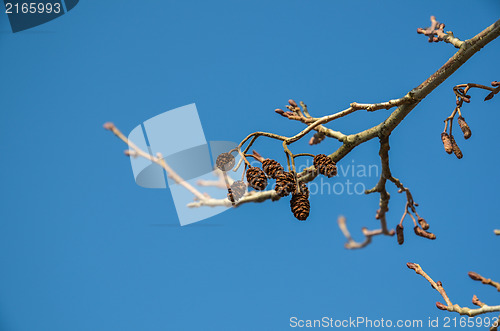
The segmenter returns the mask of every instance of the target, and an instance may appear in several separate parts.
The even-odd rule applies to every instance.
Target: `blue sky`
[[[500,279],[497,251],[500,239],[491,232],[500,226],[497,215],[500,158],[496,150],[500,117],[497,98],[485,103],[483,91],[471,91],[472,101],[462,109],[473,131],[471,140],[457,139],[465,156],[461,161],[444,153],[440,139],[444,119],[454,109],[453,85],[466,82],[489,83],[500,78],[498,63],[500,41],[494,41],[475,56],[415,109],[393,133],[390,154],[393,174],[409,187],[438,240],[430,241],[414,236],[408,221],[405,245],[398,246],[395,238],[376,238],[371,246],[355,252],[343,249],[344,239],[335,222],[339,214],[346,215],[352,235],[359,239],[361,226],[377,227],[374,217],[379,197],[325,194],[311,196],[311,214],[307,222],[299,222],[290,214],[288,200],[243,206],[191,226],[180,227],[169,190],[142,189],[135,184],[129,161],[123,155],[124,145],[101,127],[110,120],[127,133],[145,120],[171,109],[196,102],[207,140],[238,141],[251,132],[261,130],[290,136],[304,128],[273,113],[290,98],[305,101],[316,117],[347,108],[350,102],[378,102],[400,97],[426,79],[456,51],[450,44],[430,44],[415,29],[429,25],[429,15],[434,15],[461,39],[468,39],[498,19],[500,4],[496,1],[303,1],[116,1],[94,2],[82,0],[71,12],[40,27],[12,34],[5,14],[0,14],[0,61],[2,65],[0,109],[0,198],[0,330],[288,330],[290,316],[304,319],[366,317],[373,319],[418,319],[458,317],[435,309],[434,302],[443,300],[425,280],[406,268],[405,262],[419,262],[435,280],[441,280],[454,303],[469,306],[473,293],[488,304],[499,304],[498,292],[469,279],[466,272],[473,270],[487,277]],[[350,134],[379,123],[390,112],[382,110],[375,113],[357,113],[334,124],[334,128]],[[338,165],[378,165],[378,143],[374,140],[356,149]],[[294,152],[331,153],[339,144],[332,140],[311,148],[303,141],[291,146]],[[403,212],[404,200],[393,188],[388,223],[394,228]],[[284,161],[280,143],[263,140],[254,145],[260,153]],[[378,178],[356,178],[369,188]]]

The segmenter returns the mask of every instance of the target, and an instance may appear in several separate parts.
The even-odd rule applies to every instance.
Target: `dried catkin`
[[[450,135],[450,138],[452,146],[453,151],[455,155],[458,159],[460,159],[464,156],[463,155],[453,136],[454,135]]]
[[[457,120],[460,127],[463,133],[464,137],[464,139],[469,139],[471,136],[471,130],[469,126],[465,120],[462,116],[459,116]]]
[[[450,137],[447,132],[443,132],[442,134],[441,132],[441,137],[445,151],[446,151],[446,153],[450,154],[453,152],[453,148]]]
[[[433,240],[436,239],[436,235],[432,233],[426,231],[422,229],[421,229],[418,225],[414,227],[414,231],[416,235],[429,239]]]
[[[404,242],[404,235],[403,231],[404,229],[402,225],[398,224],[396,227],[397,239],[399,245],[402,245]]]

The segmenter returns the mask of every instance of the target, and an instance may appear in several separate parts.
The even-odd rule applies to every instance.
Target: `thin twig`
[[[128,145],[136,155],[147,159],[159,165],[167,172],[167,176],[173,179],[176,183],[181,185],[196,196],[199,200],[203,200],[207,199],[207,196],[203,194],[179,176],[165,161],[159,152],[156,157],[149,154],[145,152],[137,146],[131,141],[126,137],[123,134],[113,123],[108,122],[104,124],[104,128],[112,132],[120,139]]]
[[[390,235],[394,235],[394,230],[392,230],[388,234],[384,233],[383,229],[369,230],[365,227],[362,228],[362,232],[366,239],[362,242],[356,242],[352,237],[348,229],[346,224],[346,220],[344,216],[340,216],[337,221],[340,229],[344,235],[346,237],[347,241],[344,246],[348,249],[359,249],[367,246],[372,241],[372,237],[383,234]]]
[[[445,305],[437,301],[436,304],[437,308],[441,310],[445,310],[458,313],[461,315],[466,315],[470,317],[476,316],[481,314],[500,311],[500,305],[494,306],[489,306],[481,302],[482,306],[479,308],[473,309],[466,307],[462,307],[456,304],[453,304],[446,293],[443,286],[441,282],[436,282],[428,275],[422,269],[419,264],[413,263],[407,263],[407,267],[414,270],[418,274],[424,277],[431,285],[435,289],[439,292],[447,304]],[[477,305],[480,303],[476,301]]]

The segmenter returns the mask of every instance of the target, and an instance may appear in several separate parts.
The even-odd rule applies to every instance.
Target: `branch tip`
[[[115,127],[114,123],[110,122],[106,122],[105,124],[104,122],[103,128],[107,130],[111,130],[110,131],[114,129]]]

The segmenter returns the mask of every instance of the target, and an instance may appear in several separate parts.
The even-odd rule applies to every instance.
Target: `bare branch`
[[[478,51],[500,35],[500,19],[474,37],[464,42],[460,49],[440,68],[426,80],[407,94],[406,98],[413,101],[408,103],[404,103],[391,113],[388,118],[376,126],[358,133],[345,136],[342,140],[343,144],[333,153],[328,156],[334,161],[338,162],[357,146],[376,137],[388,136],[421,101],[472,57]],[[259,202],[276,196],[270,191],[263,191],[248,197],[247,202]],[[310,167],[298,174],[299,181],[308,182],[316,178],[314,167]],[[355,112],[352,108],[345,109],[343,114]],[[341,117],[338,113],[335,115]]]
[[[317,131],[309,144],[318,144],[326,137],[335,138],[342,143],[334,153],[322,157],[334,165],[345,157],[356,147],[375,138],[380,138],[380,155],[382,166],[382,174],[376,186],[365,193],[380,193],[380,204],[376,217],[380,222],[380,229],[374,230],[362,229],[366,240],[358,244],[350,235],[344,217],[338,218],[339,226],[347,239],[346,248],[361,248],[369,244],[374,236],[382,234],[391,236],[395,234],[394,230],[388,230],[386,218],[390,196],[385,186],[388,180],[398,188],[400,193],[405,193],[407,198],[404,213],[398,228],[398,237],[402,236],[402,222],[406,216],[410,216],[415,224],[414,230],[417,235],[431,239],[435,238],[434,234],[424,231],[430,226],[417,214],[415,203],[409,189],[403,185],[401,181],[392,175],[389,165],[389,135],[419,103],[457,70],[482,48],[500,35],[500,19],[469,40],[461,41],[450,32],[444,34],[444,24],[440,23],[432,15],[430,28],[417,30],[428,37],[430,41],[444,41],[453,45],[459,49],[443,66],[418,86],[401,98],[373,104],[350,103],[350,107],[336,113],[318,118],[312,117],[306,105],[300,101],[300,106],[292,99],[288,100],[287,111],[276,109],[276,113],[291,120],[296,120],[307,125],[305,129],[290,137],[266,132],[254,132],[245,137],[232,152],[238,151],[241,158],[234,171],[244,162],[246,166],[250,165],[246,156],[256,156],[247,152],[258,137],[266,137],[281,141],[288,160],[288,171],[297,187],[314,179],[319,174],[313,165],[296,175],[295,168],[295,156],[310,154],[306,153],[293,154],[287,146],[305,137],[311,131]],[[235,204],[227,199],[212,199],[201,193],[182,179],[166,164],[161,155],[153,156],[139,149],[111,124],[105,124],[106,128],[112,131],[132,148],[127,155],[144,157],[160,165],[167,171],[168,175],[195,195],[198,200],[187,205],[191,207],[212,206],[237,206],[249,202],[261,202],[267,200],[277,200],[281,197],[273,190],[248,192]],[[323,126],[326,124],[361,110],[373,111],[381,109],[388,109],[397,107],[384,121],[375,126],[360,132],[347,135]],[[500,83],[492,82],[493,88],[471,83],[464,86],[459,86],[454,89],[457,97],[457,109],[446,121],[445,132],[448,124],[451,133],[452,120],[456,113],[460,115],[460,106],[471,98],[465,93],[472,87],[480,88],[490,91],[489,98],[500,91]],[[230,183],[226,177],[223,183],[220,177],[218,182],[202,182],[201,185],[214,185],[229,188]],[[437,284],[432,285],[441,293],[445,293],[441,285]],[[452,147],[456,154],[460,159],[458,147]],[[415,271],[430,279],[421,269]],[[262,184],[266,178],[263,172],[258,169],[262,174]],[[452,146],[454,142],[452,135],[449,139]],[[253,188],[262,189],[264,185]],[[480,309],[488,306],[483,305]]]
[[[372,237],[383,234],[391,236],[395,234],[394,230],[385,233],[383,229],[369,230],[365,227],[362,228],[362,232],[366,239],[362,242],[356,242],[352,237],[348,229],[346,224],[346,220],[344,216],[340,216],[338,219],[338,225],[341,230],[346,238],[347,242],[344,246],[348,249],[359,249],[364,247],[371,243]]]
[[[203,200],[207,198],[207,196],[199,191],[179,176],[165,161],[159,152],[156,157],[149,154],[145,152],[138,147],[131,141],[126,137],[123,134],[112,122],[108,122],[104,124],[104,128],[112,132],[120,139],[128,145],[131,149],[131,151],[126,151],[126,155],[143,157],[159,165],[167,172],[167,176],[172,179],[177,183],[181,185],[196,196],[198,199]]]
[[[481,308],[472,309],[467,307],[462,307],[456,304],[453,304],[446,293],[442,284],[440,281],[436,282],[428,275],[422,269],[419,264],[413,263],[407,263],[407,267],[414,270],[418,274],[424,277],[431,285],[435,289],[440,293],[447,305],[437,302],[436,303],[437,308],[441,310],[445,310],[458,313],[461,315],[466,315],[470,317],[492,312],[496,312],[500,311],[500,305],[494,306],[489,306],[478,300],[476,296],[473,297],[473,303]]]
[[[199,186],[208,187],[216,187],[222,189],[227,189],[227,186],[226,181],[224,176],[224,172],[217,168],[214,169],[214,174],[216,175],[218,179],[216,180],[201,180],[197,181],[197,185]],[[234,181],[229,175],[228,178],[228,184],[231,185]]]
[[[500,283],[491,280],[491,279],[483,277],[477,273],[471,271],[468,274],[471,279],[477,281],[481,281],[482,283],[483,284],[490,285],[496,288],[499,293],[500,291]]]

